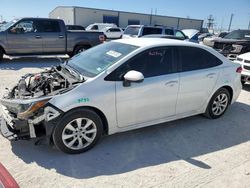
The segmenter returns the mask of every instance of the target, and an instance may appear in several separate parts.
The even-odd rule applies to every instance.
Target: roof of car
[[[166,46],[173,45],[180,45],[195,46],[199,46],[199,44],[197,44],[189,42],[172,39],[160,38],[132,38],[130,39],[121,39],[113,41],[114,42],[119,42],[136,46],[142,47],[153,46],[157,46],[157,45],[161,46],[168,45]]]

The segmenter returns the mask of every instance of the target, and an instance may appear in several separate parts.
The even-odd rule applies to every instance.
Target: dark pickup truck
[[[35,18],[22,18],[24,19],[14,20],[0,27],[0,60],[2,59],[4,54],[9,55],[17,56],[28,55],[42,55],[63,54],[67,54],[71,56],[91,47],[99,44],[103,42],[105,38],[102,32],[88,31],[67,31],[64,21],[59,19]]]
[[[234,30],[223,38],[219,38],[214,40],[214,44],[213,48],[218,51],[226,57],[231,60],[235,60],[238,55],[248,52],[250,52],[250,30]]]

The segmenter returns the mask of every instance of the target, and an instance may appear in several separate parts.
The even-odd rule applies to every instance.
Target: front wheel
[[[94,147],[102,135],[103,131],[103,126],[102,122],[100,118],[94,111],[86,109],[79,109],[68,113],[62,119],[56,127],[53,133],[53,140],[56,147],[60,150],[66,153],[73,154],[77,154],[82,153]]]
[[[224,114],[228,107],[230,103],[230,95],[227,89],[223,88],[221,88],[213,95],[208,105],[206,110],[205,115],[206,116],[212,119],[216,119],[220,117]]]
[[[83,52],[89,48],[86,46],[76,46],[74,50],[74,53],[73,54],[75,55],[80,53]]]

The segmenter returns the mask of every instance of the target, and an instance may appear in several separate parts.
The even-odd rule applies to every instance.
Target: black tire
[[[2,49],[0,47],[0,61],[4,60],[3,59],[3,57],[4,53]]]
[[[78,109],[70,112],[65,115],[60,121],[55,128],[52,135],[53,140],[55,145],[60,151],[70,154],[77,154],[85,152],[94,147],[98,141],[101,137],[103,132],[103,124],[101,118],[93,111],[89,109]],[[63,142],[63,134],[66,128],[65,127],[71,122],[79,118],[85,118],[89,119],[94,122],[97,131],[95,136],[90,144],[83,148],[79,149],[75,149],[69,148],[65,143],[65,139]],[[88,142],[84,138],[80,138],[81,139],[87,143]],[[76,139],[79,140],[79,138],[75,138],[76,137],[75,135],[72,139]],[[75,141],[74,144],[78,143],[79,146],[79,141]],[[73,141],[71,140],[68,142]],[[74,133],[77,134],[79,133]]]
[[[204,115],[209,118],[212,119],[216,119],[222,116],[226,111],[231,101],[231,98],[230,94],[228,90],[224,88],[219,88],[221,89],[217,90],[210,100],[205,113]],[[213,103],[215,102],[216,104],[217,97],[222,96],[222,95],[226,97],[227,99],[227,103],[224,103],[222,104],[226,106],[222,108],[224,108],[220,114],[216,114],[213,110],[213,108],[214,108],[218,107],[215,105],[218,105]]]
[[[244,86],[246,82],[245,80],[241,80],[241,84]]]
[[[84,51],[88,49],[90,47],[86,46],[76,46],[74,50],[73,55],[75,55]]]

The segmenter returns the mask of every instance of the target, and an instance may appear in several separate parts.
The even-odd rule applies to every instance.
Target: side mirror
[[[129,87],[131,84],[131,82],[139,83],[143,82],[144,78],[143,74],[140,72],[132,70],[132,71],[127,72],[124,76],[124,80],[123,85],[125,87]]]

